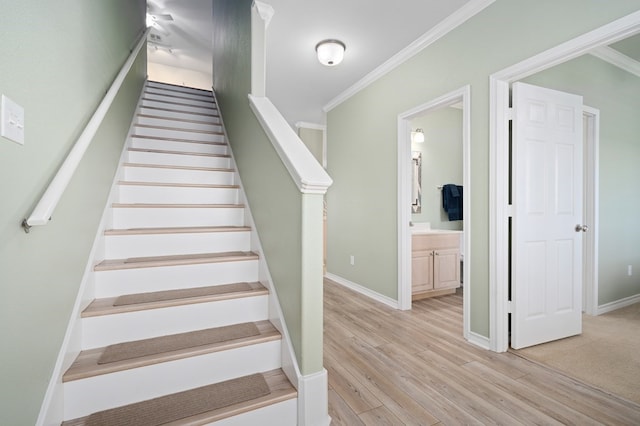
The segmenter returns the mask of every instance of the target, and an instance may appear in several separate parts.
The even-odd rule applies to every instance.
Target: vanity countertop
[[[460,230],[454,230],[432,229],[426,229],[428,230],[422,229],[412,229],[411,231],[412,235],[417,235],[438,234],[461,234],[464,232]]]
[[[431,228],[430,223],[426,222],[419,222],[414,224],[410,228],[412,236],[413,235],[438,234],[462,234],[463,230],[456,230],[434,229]]]

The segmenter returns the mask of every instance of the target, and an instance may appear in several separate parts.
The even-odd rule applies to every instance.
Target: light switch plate
[[[2,94],[1,105],[1,118],[0,120],[1,124],[0,135],[15,142],[24,145],[24,108],[17,104],[9,98]]]

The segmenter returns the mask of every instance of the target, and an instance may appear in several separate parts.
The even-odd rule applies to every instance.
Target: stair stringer
[[[112,222],[112,213],[111,204],[117,200],[118,194],[118,181],[122,179],[124,172],[123,164],[127,154],[127,148],[132,144],[132,135],[137,119],[134,112],[122,149],[118,164],[96,233],[74,304],[69,319],[65,334],[41,407],[39,415],[36,421],[36,426],[51,425],[60,425],[64,419],[64,395],[62,377],[64,373],[72,364],[81,351],[82,345],[82,328],[81,313],[91,302],[94,298],[95,290],[95,277],[94,264],[105,259],[105,236],[103,231],[109,227]],[[147,81],[144,80],[135,110],[137,112],[141,105]]]
[[[259,281],[269,290],[269,319],[282,335],[281,350],[282,369],[289,380],[298,391],[298,426],[330,426],[331,418],[328,414],[328,374],[326,369],[310,375],[302,375],[284,317],[277,292],[272,279],[252,214],[249,201],[246,197],[246,193],[239,173],[232,148],[229,143],[229,153],[231,157],[231,165],[235,170],[236,183],[240,186],[240,202],[244,204],[245,224],[251,227],[251,250],[259,255],[258,264]],[[225,140],[230,143],[224,122],[222,111],[218,110],[220,117],[220,123]],[[214,90],[213,95],[216,105],[219,105]]]

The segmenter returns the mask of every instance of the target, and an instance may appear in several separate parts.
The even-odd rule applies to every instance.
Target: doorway
[[[510,309],[508,293],[509,275],[508,253],[509,249],[509,220],[512,213],[509,197],[509,113],[509,88],[511,83],[587,53],[596,47],[610,44],[640,32],[640,17],[636,14],[621,19],[512,66],[490,76],[491,103],[490,108],[490,180],[491,184],[490,221],[490,297],[490,349],[500,352],[507,350],[509,343],[508,316]],[[595,299],[595,293],[590,296]]]
[[[469,242],[470,228],[470,163],[469,159],[470,145],[470,86],[466,86],[423,104],[415,107],[398,115],[398,276],[398,304],[401,310],[411,310],[412,297],[411,264],[412,259],[411,244],[411,235],[412,207],[414,203],[412,198],[413,190],[412,180],[413,172],[412,162],[411,121],[434,111],[454,105],[462,110],[462,163],[463,211],[462,218],[464,225],[462,232],[464,243],[462,256],[464,260],[462,270],[462,280],[464,284],[463,301],[463,323],[464,337],[468,340],[473,339],[470,330],[469,304],[472,285],[469,272],[470,246]],[[479,337],[477,344],[486,347],[486,343]]]

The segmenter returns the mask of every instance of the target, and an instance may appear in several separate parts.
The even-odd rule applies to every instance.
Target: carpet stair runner
[[[130,140],[122,175],[117,178],[117,201],[111,205],[111,224],[104,234],[104,256],[95,263],[95,298],[82,312],[82,350],[63,377],[65,405],[63,425],[152,425],[253,424],[295,425],[297,420],[297,392],[281,369],[281,334],[269,320],[269,291],[258,280],[258,255],[251,251],[251,228],[245,225],[242,196],[211,92],[160,83],[148,82]]]

